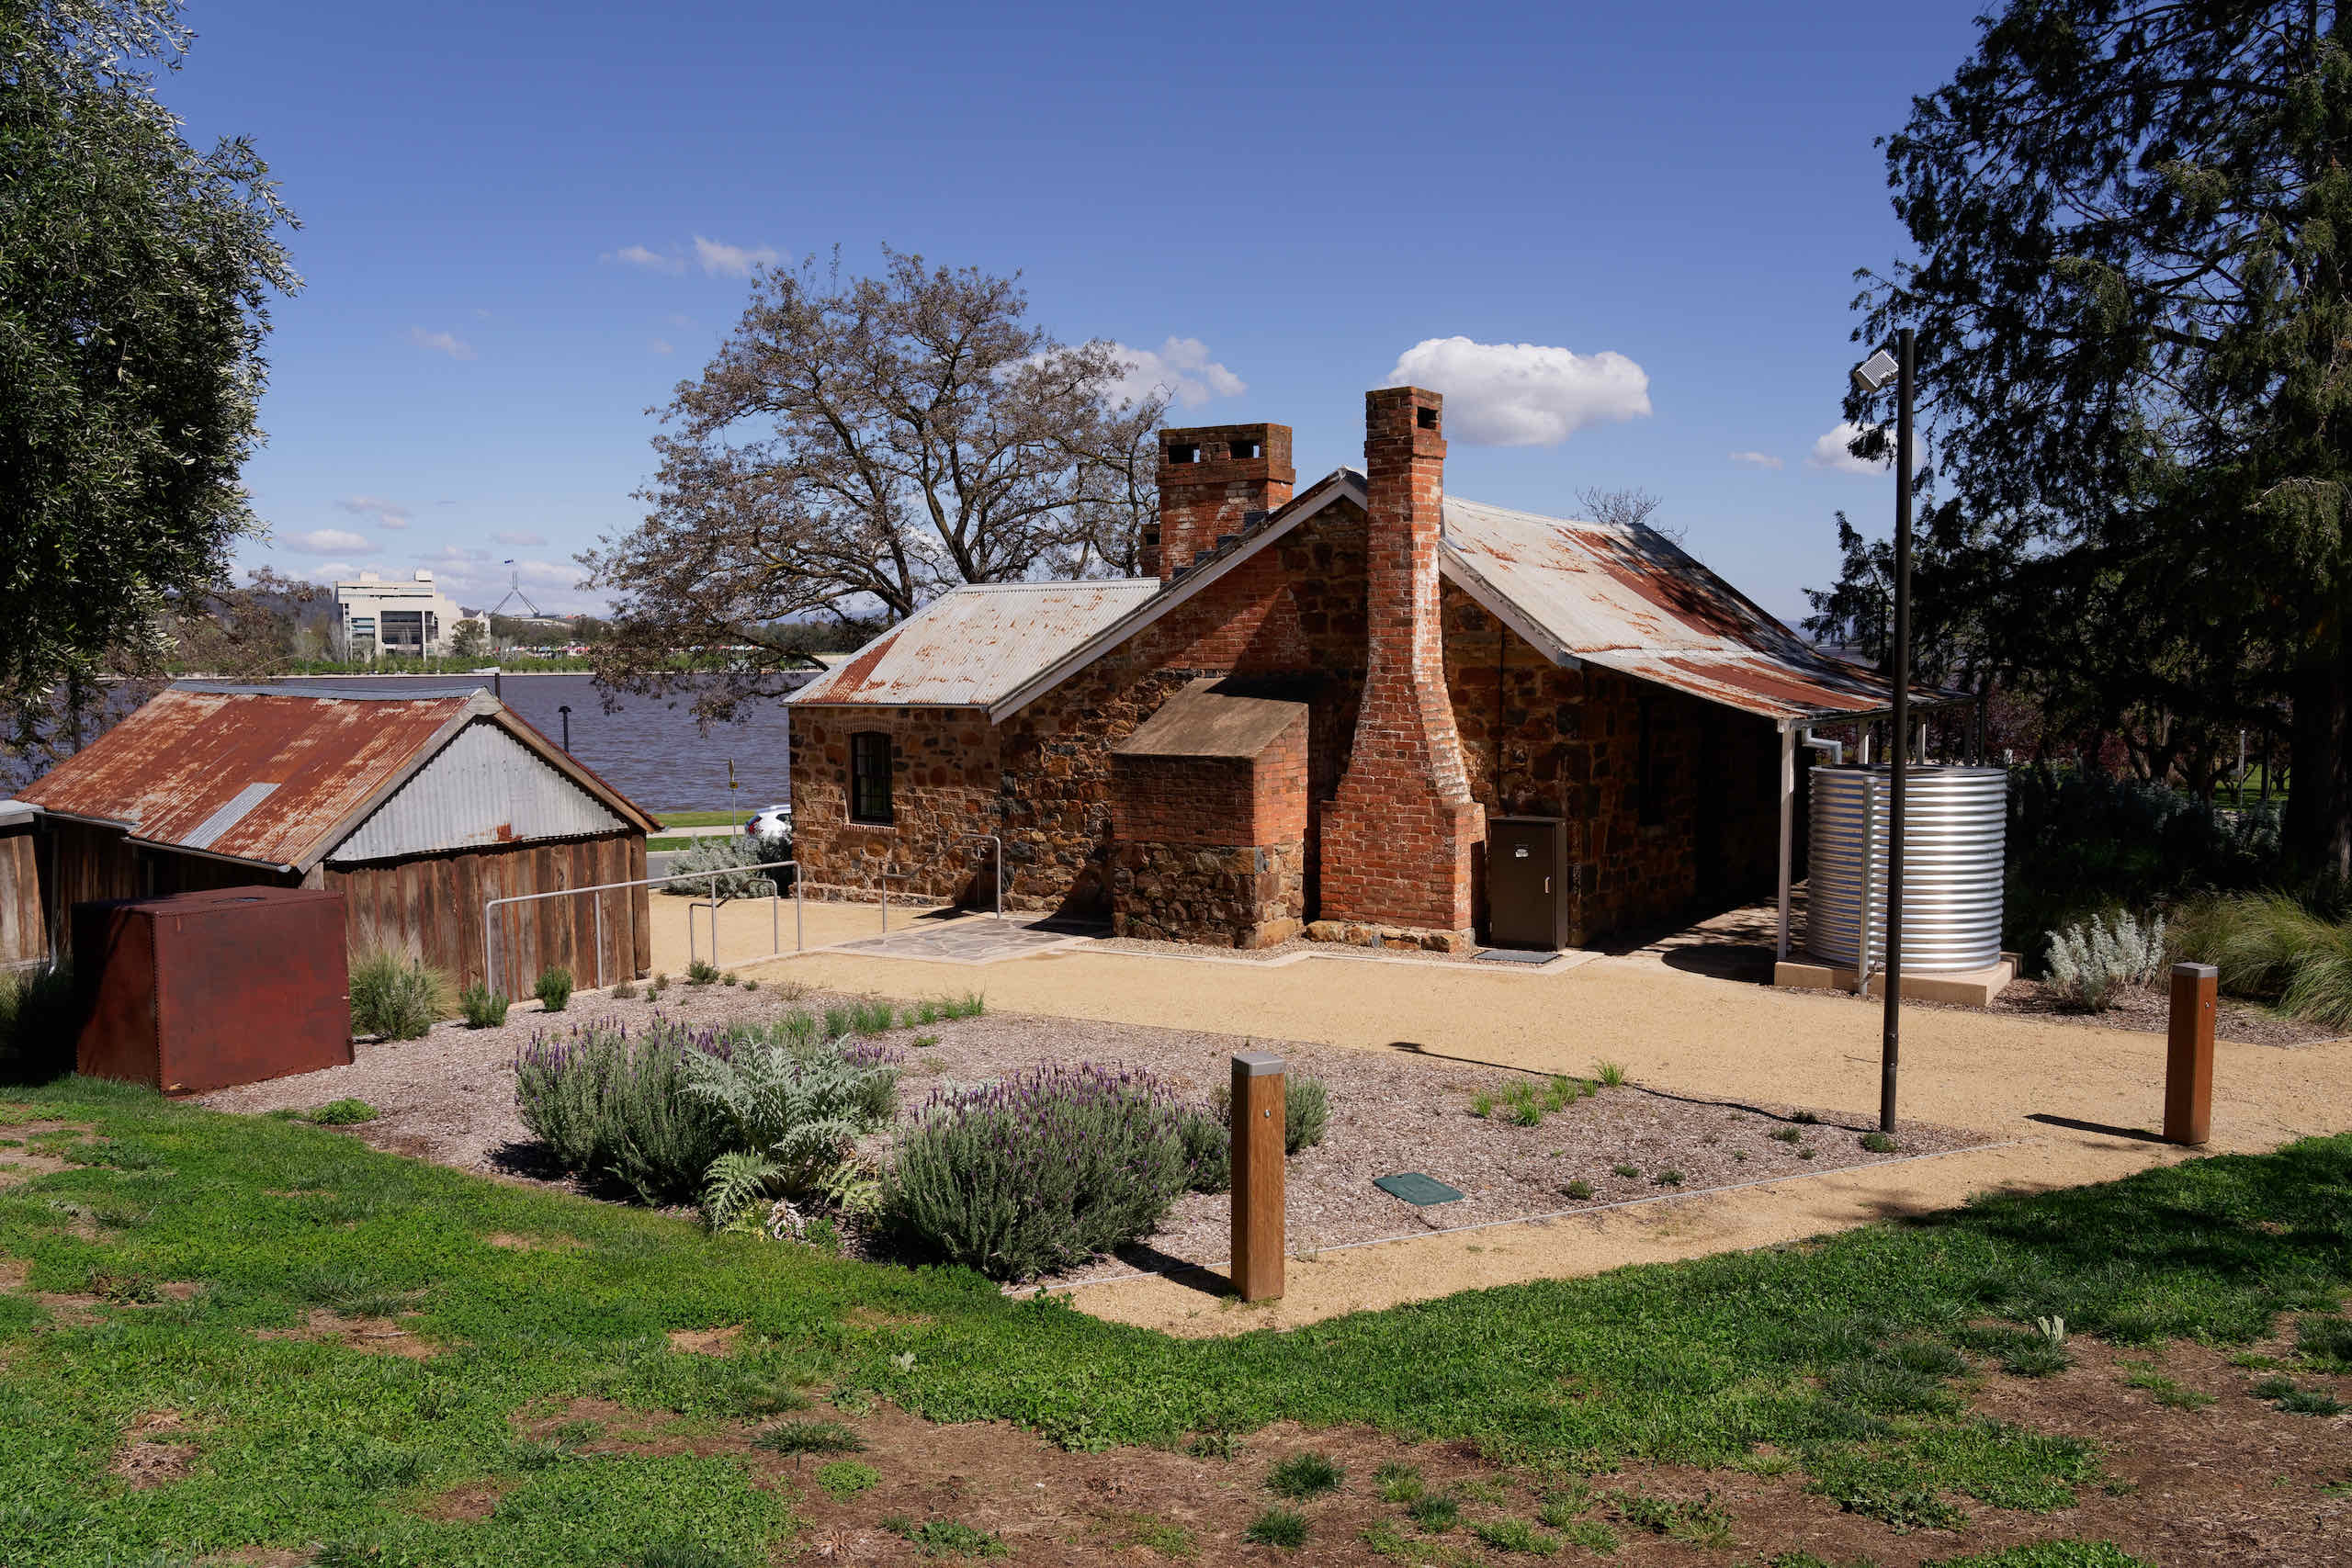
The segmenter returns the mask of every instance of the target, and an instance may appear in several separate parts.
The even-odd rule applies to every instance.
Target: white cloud
[[[356,578],[360,569],[349,562],[332,561],[322,563],[313,569],[313,581],[333,581],[336,580]]]
[[[1445,394],[1447,434],[1476,446],[1554,446],[1587,424],[1646,416],[1652,412],[1645,372],[1632,359],[1611,351],[1582,355],[1565,348],[1525,344],[1481,344],[1460,336],[1422,341],[1401,355],[1385,385],[1419,385]]]
[[[1123,405],[1157,393],[1163,394],[1172,402],[1187,408],[1197,407],[1213,398],[1237,396],[1248,391],[1247,383],[1220,363],[1211,359],[1206,344],[1198,339],[1170,336],[1157,351],[1133,348],[1114,342],[1112,348],[1125,368],[1109,391],[1114,402]]]
[[[492,536],[497,543],[510,547],[541,547],[548,543],[545,537],[535,533],[522,532],[498,532]]]
[[[694,237],[695,260],[706,274],[747,277],[755,266],[773,265],[782,258],[780,252],[766,246],[743,247],[718,243],[698,234]]]
[[[409,528],[413,515],[407,507],[387,498],[368,495],[354,495],[340,499],[334,504],[338,509],[353,515],[368,519],[379,527],[397,531]]]
[[[657,252],[641,244],[631,243],[607,254],[607,258],[628,265],[660,271],[674,273],[684,271],[684,259],[677,254]]]
[[[357,534],[340,529],[319,529],[287,536],[284,542],[305,553],[319,555],[345,553],[372,553],[376,547],[368,539]]]
[[[1862,432],[1862,427],[1852,422],[1843,422],[1816,439],[1806,460],[1809,468],[1855,475],[1871,477],[1884,474],[1892,468],[1891,460],[1870,462],[1855,457],[1850,450],[1850,445]]]
[[[1781,471],[1784,466],[1783,458],[1754,449],[1728,453],[1728,459],[1735,462],[1750,465],[1770,471]]]
[[[468,344],[447,332],[428,333],[421,327],[412,327],[407,333],[408,340],[416,346],[445,354],[455,359],[470,360],[476,357],[474,349]]]
[[[667,355],[673,352],[673,345],[665,339],[657,337],[650,340],[649,345],[651,352],[660,355]]]

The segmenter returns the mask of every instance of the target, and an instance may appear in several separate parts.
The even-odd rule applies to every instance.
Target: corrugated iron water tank
[[[1998,767],[1924,765],[1906,770],[1902,958],[1905,973],[1960,973],[1989,968],[2001,959],[2007,771]],[[1812,768],[1805,947],[1817,959],[1852,969],[1867,939],[1870,968],[1883,966],[1885,949],[1889,769],[1883,765]]]

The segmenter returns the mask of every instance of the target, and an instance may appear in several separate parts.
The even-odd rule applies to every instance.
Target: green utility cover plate
[[[1374,1179],[1374,1185],[1393,1196],[1418,1206],[1429,1206],[1459,1201],[1465,1195],[1458,1190],[1419,1172],[1391,1174]]]

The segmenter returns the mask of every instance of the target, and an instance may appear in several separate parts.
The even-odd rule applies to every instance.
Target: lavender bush
[[[686,1092],[688,1057],[729,1054],[733,1047],[716,1029],[695,1030],[657,1016],[637,1032],[606,1018],[560,1032],[538,1032],[516,1056],[517,1104],[523,1122],[563,1168],[584,1176],[619,1180],[650,1203],[692,1201],[712,1162],[734,1145],[732,1125],[723,1110]]]
[[[884,1190],[885,1219],[910,1247],[1002,1280],[1023,1280],[1073,1265],[1150,1233],[1189,1184],[1191,1174],[1176,1098],[1148,1073],[1082,1064],[1043,1066],[995,1085],[935,1094],[899,1145]]]

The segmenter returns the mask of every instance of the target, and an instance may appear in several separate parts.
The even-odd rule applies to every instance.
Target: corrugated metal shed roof
[[[1157,579],[1099,581],[966,585],[944,595],[785,700],[792,705],[917,705],[986,706],[1159,592]]]
[[[436,695],[323,696],[284,689],[189,682],[168,688],[23,792],[22,798],[49,813],[123,826],[135,842],[305,870],[324,857],[468,725],[488,719],[628,821],[650,827],[653,819],[483,692],[463,691]]]
[[[1654,529],[1544,517],[1447,496],[1443,510],[1444,574],[1554,657],[1582,660],[1776,720],[1815,720],[1886,708],[1893,694],[1884,678],[1814,648]],[[1959,694],[1919,689],[1918,701],[1944,702]]]

